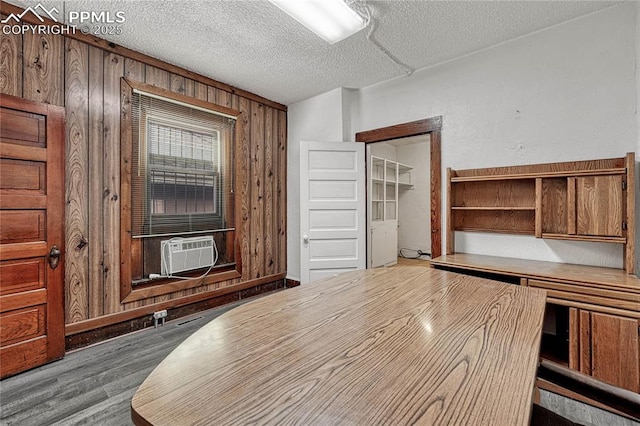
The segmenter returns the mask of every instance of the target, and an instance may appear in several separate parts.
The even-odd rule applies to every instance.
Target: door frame
[[[442,171],[441,158],[442,128],[442,115],[429,118],[356,133],[356,141],[367,144],[414,136],[430,134],[430,199],[431,221],[431,259],[438,257],[442,254]]]

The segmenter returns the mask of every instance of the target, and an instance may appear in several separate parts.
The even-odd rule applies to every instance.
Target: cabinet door
[[[591,312],[591,375],[596,379],[636,392],[640,392],[640,364],[638,330],[638,320],[629,318],[599,313]]]
[[[605,176],[585,176],[576,178],[576,232],[580,235],[603,236],[623,236],[622,224],[623,218],[623,198],[622,175],[607,175]]]

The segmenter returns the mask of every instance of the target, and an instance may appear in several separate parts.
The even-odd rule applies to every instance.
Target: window
[[[123,195],[130,194],[122,203],[122,235],[124,272],[121,277],[131,286],[144,286],[169,283],[176,280],[163,279],[164,246],[172,239],[211,236],[217,250],[217,259],[211,270],[207,267],[179,274],[180,278],[193,277],[191,287],[213,281],[201,279],[207,271],[211,275],[223,271],[236,271],[235,186],[236,177],[234,154],[237,112],[168,92],[149,86],[124,80],[130,88],[130,115],[123,113],[123,124],[127,137],[123,138],[122,185]]]

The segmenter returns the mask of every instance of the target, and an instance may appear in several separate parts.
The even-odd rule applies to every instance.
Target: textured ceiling
[[[68,11],[123,11],[126,17],[120,35],[104,36],[108,40],[287,105],[339,87],[359,88],[407,74],[366,37],[371,27],[339,43],[330,46],[266,0],[132,1],[106,1],[8,0],[13,4],[24,7],[42,4],[48,8],[55,6],[68,17]],[[413,70],[429,67],[613,5],[619,2],[578,1],[376,1],[356,1],[354,7],[365,5],[370,11],[375,28],[371,37],[401,62]]]

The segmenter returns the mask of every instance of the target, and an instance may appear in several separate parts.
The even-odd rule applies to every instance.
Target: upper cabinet
[[[562,239],[625,244],[625,270],[633,273],[634,237],[634,153],[629,153],[625,157],[609,159],[465,170],[448,170],[449,184],[448,204],[449,208],[448,242],[447,253],[454,253],[454,231],[474,231],[532,235],[539,238]]]

